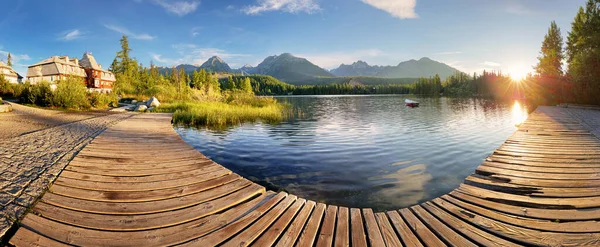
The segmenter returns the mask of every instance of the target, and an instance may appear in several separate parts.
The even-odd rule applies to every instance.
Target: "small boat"
[[[419,102],[413,101],[414,100],[405,99],[405,102],[406,106],[413,107],[417,107],[419,106]]]

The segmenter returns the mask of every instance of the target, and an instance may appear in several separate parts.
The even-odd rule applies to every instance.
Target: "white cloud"
[[[28,60],[32,59],[26,54],[17,54],[11,53],[11,58],[13,63],[17,63],[24,60]],[[7,58],[9,53],[8,51],[0,50],[0,60],[5,61],[7,61]],[[3,48],[1,47],[0,47],[1,50]]]
[[[418,16],[415,12],[416,0],[361,0],[362,2],[370,5],[378,9],[385,11],[389,13],[393,16],[401,19],[405,19],[418,18]]]
[[[376,49],[365,49],[367,50],[362,50],[347,52],[317,53],[319,54],[298,54],[299,57],[303,57],[307,59],[311,62],[323,68],[330,69],[336,68],[342,64],[350,64],[359,60],[367,60],[370,58],[375,58],[380,56],[384,54],[384,52],[380,50]]]
[[[187,64],[200,65],[213,56],[217,56],[224,60],[231,66],[239,64],[237,59],[251,56],[247,54],[242,54],[230,53],[224,50],[216,48],[206,48],[198,47],[193,44],[177,44],[172,46],[180,56],[179,58],[168,58],[164,57],[160,54],[154,53],[150,53],[150,55],[154,61],[164,65],[170,66],[182,64]]]
[[[126,28],[118,26],[112,25],[105,25],[107,24],[103,25],[108,29],[119,33],[127,36],[134,39],[145,40],[153,40],[155,37],[149,35],[144,33],[140,34],[137,34],[132,32]]]
[[[250,15],[255,15],[259,14],[263,12],[274,11],[280,11],[292,13],[298,13],[302,12],[311,13],[321,10],[320,6],[313,0],[258,0],[256,5],[249,6],[243,9],[242,11]]]
[[[480,64],[490,67],[498,67],[502,65],[499,63],[488,61],[486,61]]]
[[[27,64],[23,64],[23,61],[26,61],[31,60],[30,56],[26,54],[17,54],[11,53],[11,58],[13,65],[13,67],[17,72],[18,73],[24,76],[27,70]],[[7,62],[7,57],[9,53],[8,51],[0,50],[0,61],[2,61]],[[0,49],[3,49],[2,45],[1,47],[0,45]]]
[[[434,55],[449,55],[462,54],[462,52],[460,51],[452,51],[448,52],[443,52],[437,53]]]
[[[194,37],[198,36],[200,34],[200,30],[204,28],[202,27],[196,26],[198,27],[193,27],[190,32],[191,36]]]
[[[200,1],[195,0],[187,1],[165,0],[153,0],[154,3],[157,4],[165,9],[169,12],[173,13],[179,16],[184,16],[193,12],[195,12],[200,4]]]
[[[66,31],[61,34],[59,39],[65,41],[69,41],[78,39],[82,37],[84,33],[80,31],[77,29],[70,31]]]

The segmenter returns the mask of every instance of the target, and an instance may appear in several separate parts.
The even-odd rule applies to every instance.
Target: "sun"
[[[510,76],[514,81],[519,82],[526,78],[527,74],[528,74],[532,72],[530,68],[530,66],[520,64],[516,64],[508,68],[508,71]]]

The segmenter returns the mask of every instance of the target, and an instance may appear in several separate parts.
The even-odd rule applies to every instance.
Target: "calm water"
[[[302,109],[304,114],[301,118],[275,125],[257,123],[234,127],[224,131],[212,131],[189,128],[177,128],[178,133],[190,144],[210,158],[243,176],[274,190],[283,190],[311,200],[350,207],[372,207],[380,210],[395,209],[412,205],[440,196],[456,188],[482,161],[505,141],[516,129],[515,125],[526,118],[527,109],[517,102],[503,103],[478,99],[426,98],[410,97],[422,102],[419,108],[408,108],[403,103],[406,96],[391,96],[331,96],[285,97],[278,98]]]

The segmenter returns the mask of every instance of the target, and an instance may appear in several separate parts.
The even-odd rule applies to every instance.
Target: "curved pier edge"
[[[600,123],[599,111],[553,107],[539,107],[506,142],[491,155],[457,188],[444,196],[407,208],[385,212],[323,204],[284,193],[271,192],[211,161],[182,140],[172,128],[169,114],[141,114],[114,125],[97,137],[73,159],[46,193],[21,222],[21,226],[9,242],[16,246],[158,246],[171,245],[194,246],[349,246],[450,246],[600,245],[600,142],[591,129],[594,123]]]

